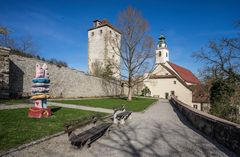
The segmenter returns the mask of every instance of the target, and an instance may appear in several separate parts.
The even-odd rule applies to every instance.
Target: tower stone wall
[[[93,28],[89,29],[88,34],[88,69],[90,74],[94,75],[98,72],[95,71],[100,68],[105,68],[107,64],[111,63],[111,62],[118,65],[120,64],[120,56],[118,55],[119,51],[121,36],[120,32],[105,20],[101,21],[97,20],[95,20],[93,26]],[[112,70],[116,78],[117,76],[118,78],[118,72],[117,68],[112,67]]]

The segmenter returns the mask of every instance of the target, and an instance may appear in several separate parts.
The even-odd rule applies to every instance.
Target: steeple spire
[[[167,48],[167,45],[165,41],[166,38],[161,34],[159,38],[158,47],[159,48]]]
[[[167,63],[165,62],[169,61],[169,53],[166,42],[165,41],[166,38],[162,35],[160,35],[159,40],[156,51],[156,64],[161,63]]]

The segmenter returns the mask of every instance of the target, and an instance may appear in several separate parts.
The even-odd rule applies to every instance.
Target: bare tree
[[[205,74],[209,72],[211,72],[212,76],[217,77],[228,77],[229,75],[233,75],[234,79],[236,79],[239,83],[240,81],[240,74],[239,76],[240,70],[240,37],[235,37],[237,38],[232,38],[230,39],[226,38],[222,38],[219,42],[217,41],[210,41],[207,49],[203,49],[199,52],[193,54],[193,58],[194,57],[199,60],[204,62],[206,66],[205,67]]]
[[[121,77],[125,82],[128,87],[128,100],[132,100],[133,92],[133,87],[144,80],[144,74],[151,71],[154,67],[154,63],[152,60],[154,57],[154,53],[153,49],[154,45],[153,39],[150,36],[148,31],[149,29],[148,22],[141,16],[140,12],[135,9],[131,7],[124,10],[119,14],[118,19],[118,27],[121,33],[121,39],[120,43],[117,39],[118,38],[114,38],[110,39],[112,47],[114,47],[114,51],[121,59],[121,65],[112,63],[113,67],[117,68],[119,73]]]
[[[23,52],[24,52],[35,55],[37,54],[37,46],[35,42],[33,41],[32,36],[28,35],[27,35],[25,36],[24,36],[19,39],[17,45],[18,43],[17,49]]]
[[[240,97],[239,99],[240,92],[240,35],[237,33],[236,37],[228,38],[223,38],[219,40],[215,41],[210,41],[207,48],[203,49],[200,51],[193,54],[193,57],[206,64],[205,65],[200,74],[204,76],[205,87],[206,86],[209,93],[211,106],[211,113],[216,115],[221,116],[235,122],[240,122],[238,110],[240,112]],[[239,22],[237,26],[240,27]]]
[[[0,45],[3,46],[13,48],[15,43],[14,41],[15,40],[9,37],[11,36],[9,36],[11,31],[10,30],[10,29],[6,27],[0,26]]]

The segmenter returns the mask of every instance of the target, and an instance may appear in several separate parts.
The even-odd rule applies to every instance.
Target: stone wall
[[[214,140],[223,145],[227,147],[239,155],[240,155],[240,125],[231,122],[200,111],[193,108],[183,103],[175,98],[171,98],[170,102],[175,105],[178,110],[182,113],[193,126]]]
[[[50,90],[50,96],[53,98],[68,98],[89,97],[112,96],[120,95],[128,91],[121,87],[119,82],[115,81],[110,82],[100,78],[94,76],[88,75],[83,72],[73,69],[65,67],[60,67],[53,64],[47,63],[49,71],[51,83]],[[29,58],[11,54],[10,53],[8,61],[8,55],[6,55],[2,49],[1,52],[1,59],[5,61],[3,64],[2,61],[0,66],[5,66],[1,67],[0,80],[4,79],[4,83],[1,83],[1,91],[8,91],[8,84],[9,86],[9,95],[14,98],[21,97],[27,97],[31,95],[32,80],[35,75],[35,66],[37,62],[43,65],[44,61],[33,58]],[[8,82],[8,73],[9,75],[9,85]],[[8,70],[8,66],[9,68],[9,73]],[[3,88],[3,84],[5,88]]]
[[[8,98],[9,96],[9,50],[8,48],[0,47],[0,98]]]

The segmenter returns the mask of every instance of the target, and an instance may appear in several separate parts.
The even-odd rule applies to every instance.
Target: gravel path
[[[98,112],[109,113],[113,113],[113,109],[108,109],[93,107],[83,106],[79,105],[67,104],[57,103],[53,102],[49,102],[49,105],[52,106],[56,106],[70,108],[85,110],[93,111]]]
[[[215,156],[219,157],[230,156],[235,156],[235,155],[223,147],[213,142],[213,143],[192,129],[190,125],[185,121],[183,117],[175,112],[172,106],[167,101],[161,100],[143,113],[133,113],[133,118],[124,125],[122,126],[114,126],[109,136],[104,136],[94,143],[92,145],[89,149],[85,148],[81,150],[72,147],[67,139],[67,135],[65,134],[60,136],[25,149],[8,155],[9,156],[32,157],[32,156],[43,157],[47,156],[62,157],[98,157],[96,156],[105,157],[126,157],[130,156],[143,157],[155,156],[153,157],[178,156],[186,157],[190,156],[194,157]]]
[[[113,113],[113,110],[109,109],[100,108],[92,107],[77,105],[69,104],[65,104],[52,102],[48,102],[48,106],[56,106],[68,108],[78,109],[92,111],[98,112],[109,113]],[[26,104],[10,105],[0,104],[0,110],[9,109],[25,108],[31,107],[35,105],[31,104]]]

